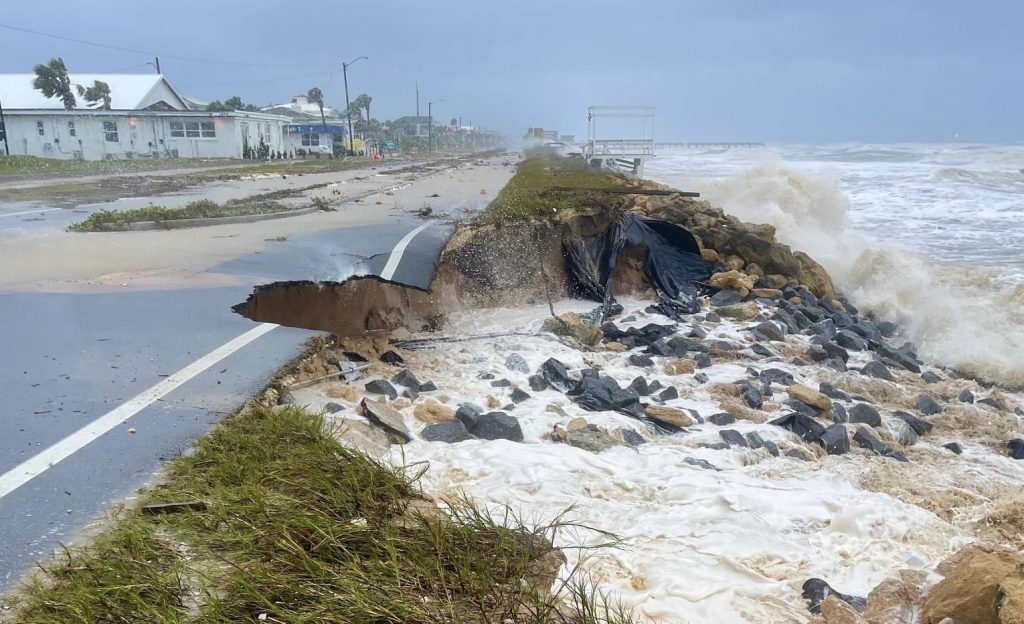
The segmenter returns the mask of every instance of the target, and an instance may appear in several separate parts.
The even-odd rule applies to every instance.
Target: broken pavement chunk
[[[376,401],[364,398],[361,403],[364,413],[368,419],[388,432],[397,436],[404,442],[409,442],[413,439],[405,424],[403,416],[399,411],[381,401]]]

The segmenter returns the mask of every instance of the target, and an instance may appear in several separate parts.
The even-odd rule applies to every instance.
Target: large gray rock
[[[506,358],[505,366],[511,371],[525,374],[529,374],[530,371],[529,366],[525,358],[520,354],[512,352]]]
[[[833,424],[826,428],[820,439],[820,442],[828,454],[835,455],[846,454],[849,450],[850,446],[848,434],[845,426],[838,424]]]
[[[412,436],[405,424],[403,416],[399,411],[381,401],[376,401],[364,398],[361,403],[362,408],[364,413],[369,420],[389,433],[395,435],[404,442],[412,441]]]
[[[927,394],[923,394],[918,396],[916,403],[916,406],[918,410],[927,415],[932,415],[940,413],[942,409],[941,405],[933,398]]]
[[[872,451],[877,454],[894,459],[898,461],[907,462],[907,458],[901,453],[895,451],[890,447],[879,440],[870,430],[865,427],[859,427],[853,438],[861,447]]]
[[[423,429],[421,435],[425,440],[436,442],[455,443],[471,439],[471,436],[462,421],[457,418],[451,421],[429,425]]]
[[[849,330],[844,329],[837,332],[835,340],[838,345],[847,349],[862,351],[867,350],[868,344],[864,338]]]
[[[930,432],[933,428],[932,424],[914,415],[904,411],[893,411],[893,416],[907,423],[914,431],[919,436],[923,436]]]
[[[895,381],[895,378],[887,366],[880,361],[874,360],[865,365],[861,370],[861,373],[868,376],[890,381]]]
[[[742,302],[743,296],[740,292],[733,290],[725,289],[727,290],[721,290],[714,294],[710,299],[710,303],[714,306],[718,307],[732,305]]]
[[[904,420],[897,418],[893,418],[886,421],[886,426],[893,438],[902,446],[910,446],[917,443],[918,439],[918,435],[910,425]]]
[[[524,437],[518,419],[503,412],[490,412],[479,417],[470,429],[471,434],[481,439],[492,440],[503,439],[521,443]]]
[[[719,431],[719,434],[724,441],[730,446],[747,447],[747,441],[741,433],[733,429],[724,429]]]
[[[770,321],[763,321],[755,326],[755,333],[760,335],[771,341],[785,341],[785,335],[778,325]]]
[[[384,395],[393,400],[398,397],[398,393],[394,386],[386,380],[380,379],[368,382],[364,385],[367,392]]]
[[[849,410],[849,422],[854,423],[866,424],[872,427],[877,427],[881,425],[881,418],[877,409],[872,406],[865,403],[858,403]]]
[[[403,387],[413,389],[418,391],[419,387],[422,385],[413,372],[408,369],[402,369],[391,380],[392,383]]]

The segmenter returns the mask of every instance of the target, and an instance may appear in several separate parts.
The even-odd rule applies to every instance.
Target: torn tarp
[[[572,296],[601,302],[607,312],[614,303],[612,283],[615,266],[621,252],[627,245],[645,249],[644,274],[662,298],[662,308],[673,315],[696,312],[700,285],[707,282],[711,274],[710,266],[701,255],[699,246],[691,233],[677,225],[631,213],[627,213],[601,236],[565,242],[564,248]]]

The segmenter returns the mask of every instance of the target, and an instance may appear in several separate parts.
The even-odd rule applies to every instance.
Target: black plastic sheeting
[[[711,266],[701,255],[699,246],[692,234],[683,228],[668,222],[628,213],[601,236],[565,242],[565,253],[571,296],[602,302],[605,318],[615,305],[612,285],[614,270],[621,252],[627,245],[646,249],[643,271],[662,299],[661,310],[670,316],[698,312],[697,300],[711,275]]]

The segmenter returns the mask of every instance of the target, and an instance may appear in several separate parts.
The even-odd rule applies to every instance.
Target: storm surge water
[[[744,220],[775,225],[778,239],[816,258],[858,306],[899,322],[927,358],[990,381],[1014,387],[1024,386],[1024,308],[1024,146],[888,145],[884,146],[781,146],[758,150],[699,151],[681,150],[666,152],[648,164],[647,176],[683,189],[700,191],[705,199]]]

